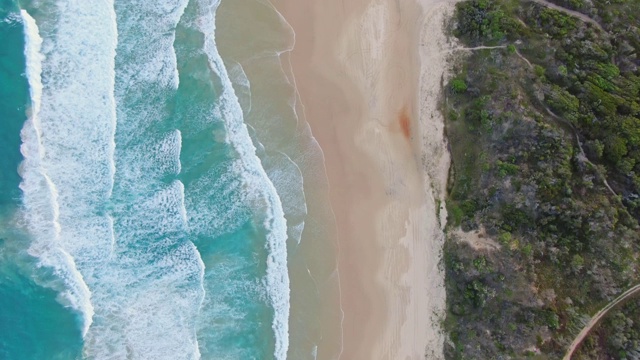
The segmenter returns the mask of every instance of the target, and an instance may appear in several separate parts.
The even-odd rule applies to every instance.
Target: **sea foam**
[[[116,242],[111,259],[99,273],[100,278],[93,290],[97,318],[85,345],[85,356],[92,358],[181,359],[199,359],[200,353],[195,328],[195,324],[204,294],[203,283],[204,265],[197,249],[188,238],[188,220],[185,204],[184,185],[177,177],[181,171],[180,157],[182,145],[182,133],[171,124],[173,113],[167,108],[179,85],[179,76],[174,48],[175,30],[187,4],[187,0],[165,1],[116,1],[115,8],[119,34],[116,60],[115,89],[117,124],[115,138],[115,182],[109,206],[112,215]]]
[[[200,31],[205,35],[204,51],[208,56],[211,69],[218,75],[223,83],[223,92],[220,96],[220,102],[218,107],[219,117],[224,121],[226,130],[226,143],[232,146],[238,154],[238,160],[235,164],[237,174],[240,174],[249,189],[258,193],[249,195],[255,197],[256,205],[263,201],[266,208],[266,212],[263,225],[268,232],[266,246],[268,250],[267,267],[267,274],[265,280],[265,285],[274,313],[272,327],[276,338],[275,351],[274,355],[276,359],[286,359],[289,342],[288,326],[290,306],[290,288],[287,264],[287,227],[281,201],[273,184],[269,179],[259,159],[243,119],[243,112],[234,91],[230,78],[216,47],[215,38],[215,13],[220,1],[216,0],[199,0],[200,18],[198,23]]]
[[[22,15],[26,33],[27,73],[31,90],[32,110],[22,132],[24,161],[22,165],[23,215],[33,239],[29,251],[52,278],[47,284],[60,292],[60,301],[83,314],[84,357],[94,359],[196,359],[201,358],[196,327],[205,294],[205,263],[190,237],[198,233],[200,225],[218,229],[239,227],[238,219],[260,219],[266,232],[266,275],[261,285],[245,274],[223,292],[263,289],[274,312],[271,326],[275,335],[275,358],[285,360],[289,343],[289,281],[287,265],[287,226],[280,197],[261,163],[244,122],[242,109],[215,43],[215,12],[220,1],[196,0],[199,13],[196,26],[204,36],[204,51],[208,58],[208,69],[219,77],[223,91],[207,111],[193,110],[194,122],[209,122],[222,118],[224,140],[235,156],[186,186],[181,176],[187,164],[181,164],[183,132],[177,128],[171,103],[181,84],[175,48],[175,29],[185,12],[188,0],[78,2],[71,0],[58,0],[55,15],[44,12],[37,19],[47,24],[45,40],[40,39],[35,22],[25,11]],[[211,188],[222,189],[215,198],[234,198],[227,212],[193,205],[194,194]],[[224,274],[237,275],[238,265],[233,257],[219,261]],[[242,316],[240,309],[226,309],[231,316]],[[219,311],[225,304],[213,304]],[[241,194],[230,194],[240,188]]]
[[[60,292],[60,299],[62,303],[71,307],[82,314],[82,334],[86,334],[91,323],[94,312],[90,299],[91,293],[77,267],[73,258],[60,243],[60,212],[58,200],[58,190],[48,174],[43,159],[45,155],[45,148],[43,144],[40,117],[43,88],[41,77],[42,71],[42,63],[45,58],[41,53],[42,40],[36,22],[25,10],[20,10],[25,30],[25,40],[26,72],[30,89],[31,113],[21,132],[22,141],[21,150],[24,160],[21,166],[23,179],[20,186],[24,194],[23,201],[23,210],[28,229],[34,238],[28,252],[39,259],[38,266],[46,268],[54,273],[55,280],[44,281],[51,287],[57,279],[63,282],[62,288],[55,286]]]
[[[204,266],[194,245],[186,239],[188,225],[182,181],[170,179],[180,172],[181,133],[177,130],[166,130],[155,125],[164,121],[168,115],[157,109],[179,85],[171,32],[187,3],[120,3],[122,24],[116,24],[115,4],[109,1],[93,3],[61,0],[56,3],[58,12],[41,18],[49,30],[43,44],[43,56],[35,56],[39,39],[25,19],[33,111],[22,133],[24,161],[22,165],[24,216],[33,239],[29,251],[49,276],[49,283],[60,291],[61,302],[83,313],[84,357],[94,359],[196,359],[200,357],[194,323],[202,301]],[[117,30],[119,26],[128,31],[120,44]],[[116,45],[122,57],[131,56],[127,61],[116,61]],[[40,62],[43,84],[39,86]]]

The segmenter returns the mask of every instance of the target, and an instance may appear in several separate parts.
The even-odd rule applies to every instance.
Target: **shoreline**
[[[296,43],[289,56],[306,119],[323,152],[329,184],[329,199],[337,220],[338,244],[337,252],[343,316],[341,324],[323,324],[323,335],[337,336],[326,332],[341,327],[343,331],[343,347],[337,356],[345,359],[420,358],[428,351],[432,358],[441,358],[444,338],[438,327],[438,315],[444,311],[444,275],[438,266],[444,239],[443,229],[446,213],[443,206],[449,162],[443,131],[443,119],[438,110],[441,78],[447,73],[444,49],[447,40],[442,28],[445,14],[452,2],[420,1],[399,3],[385,0],[329,1],[319,4],[306,4],[292,0],[273,0],[274,5],[295,31]],[[320,346],[317,359],[336,359],[335,351]],[[437,204],[442,205],[437,219]]]
[[[252,130],[254,143],[261,149],[259,155],[282,199],[288,224],[288,252],[290,287],[289,347],[288,358],[311,359],[318,347],[338,356],[342,339],[331,334],[340,333],[339,325],[341,320],[338,277],[336,269],[335,217],[328,201],[328,186],[322,150],[313,136],[304,115],[304,107],[300,101],[289,59],[295,36],[292,28],[272,4],[261,0],[236,0],[220,4],[218,26],[223,29],[217,39],[219,49],[226,62],[246,79],[241,78],[234,85],[244,104],[245,121]],[[250,38],[253,42],[242,42]]]

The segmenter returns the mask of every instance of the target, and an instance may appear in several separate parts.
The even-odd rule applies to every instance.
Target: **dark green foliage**
[[[467,89],[467,86],[463,79],[453,79],[451,82],[451,89],[453,93],[458,94],[464,93]]]
[[[539,13],[536,20],[539,22],[539,26],[546,30],[553,38],[561,38],[566,36],[571,31],[576,29],[577,20],[573,17],[556,10],[548,8],[543,8]]]
[[[514,175],[518,173],[519,168],[517,165],[505,162],[498,160],[497,163],[498,170],[500,177],[504,177],[508,175]]]
[[[580,102],[576,97],[558,85],[552,84],[545,94],[545,101],[554,112],[574,124],[576,124],[579,116]]]
[[[469,39],[473,43],[480,41],[491,41],[496,42],[504,39],[508,32],[520,26],[512,23],[506,16],[503,9],[497,2],[489,0],[475,0],[462,3],[458,6],[459,27],[456,30],[456,36]]]
[[[481,280],[476,279],[467,284],[465,292],[465,298],[471,302],[475,307],[483,307],[486,301],[492,294],[489,288],[480,281]]]

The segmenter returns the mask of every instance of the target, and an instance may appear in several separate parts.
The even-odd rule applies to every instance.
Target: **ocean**
[[[334,320],[339,316],[332,302],[337,292],[334,247],[327,239],[332,233],[332,216],[327,199],[322,153],[303,118],[293,76],[283,55],[293,47],[295,34],[271,4],[261,0],[117,0],[88,1],[66,0],[0,1],[0,126],[0,359],[315,359],[326,335],[326,315]]]

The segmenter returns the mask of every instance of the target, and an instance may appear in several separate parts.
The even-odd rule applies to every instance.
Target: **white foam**
[[[246,125],[243,121],[243,114],[226,70],[215,45],[215,12],[220,0],[198,0],[201,11],[198,25],[205,38],[204,49],[208,56],[211,69],[219,76],[223,83],[223,92],[220,96],[221,100],[218,110],[226,126],[226,142],[235,148],[239,159],[235,164],[237,173],[243,177],[248,189],[253,189],[258,192],[256,201],[266,203],[266,212],[263,226],[268,230],[266,246],[268,250],[267,269],[265,284],[270,301],[274,309],[274,319],[272,325],[275,335],[276,344],[274,355],[276,359],[286,359],[289,342],[288,326],[290,305],[290,292],[287,262],[287,227],[281,201],[273,184],[269,179],[259,159],[256,155],[256,149],[251,140]]]
[[[37,124],[41,105],[42,91],[43,86],[41,77],[42,71],[42,63],[45,59],[41,52],[42,43],[43,41],[39,34],[39,29],[34,19],[30,16],[26,10],[21,10],[20,13],[23,21],[25,32],[25,44],[26,72],[30,88],[31,108],[31,121]],[[37,132],[38,140],[40,142],[40,134]]]
[[[41,53],[42,40],[36,22],[25,10],[20,10],[25,29],[25,42],[26,72],[30,88],[31,108],[31,115],[25,124],[21,132],[22,141],[21,150],[24,160],[21,166],[23,179],[20,186],[24,194],[23,201],[23,209],[28,228],[34,238],[28,252],[39,259],[39,266],[52,269],[56,279],[62,279],[64,288],[59,288],[50,281],[48,285],[59,289],[61,302],[81,313],[83,317],[82,332],[84,337],[91,323],[94,312],[90,299],[91,294],[81,274],[77,269],[74,259],[60,244],[61,225],[59,220],[60,212],[57,188],[47,173],[43,159],[46,154],[43,143],[40,116],[43,88],[41,78],[43,62],[45,58]]]
[[[42,99],[42,131],[25,127],[24,153],[43,154],[41,163],[24,162],[25,215],[30,219],[30,231],[37,236],[29,251],[39,258],[41,266],[52,269],[55,277],[65,282],[60,301],[92,315],[91,303],[86,302],[90,296],[95,310],[93,325],[87,320],[83,326],[85,337],[84,353],[87,358],[106,359],[194,359],[200,357],[194,323],[202,300],[203,263],[193,244],[182,239],[187,227],[183,185],[177,180],[166,186],[157,186],[159,177],[179,172],[180,133],[175,131],[137,146],[119,148],[115,157],[115,103],[114,88],[115,24],[113,20],[113,5],[103,1],[97,4],[60,0],[60,18],[50,24],[55,31],[51,38],[46,38],[47,60],[43,66],[46,77]],[[123,130],[138,130],[130,133],[131,138],[143,138],[147,123],[159,118],[142,119],[126,115]],[[57,227],[51,225],[56,218],[59,223],[59,245],[51,242]],[[119,178],[132,193],[123,193],[123,187],[114,187],[114,175]],[[139,172],[146,167],[153,168],[155,164],[163,164],[166,171]],[[157,82],[171,88],[176,84],[161,77]],[[33,175],[41,168],[45,169],[49,179]],[[52,199],[57,201],[59,207],[43,206]],[[42,152],[38,147],[37,134],[42,134]],[[129,108],[119,108],[118,113],[125,116]],[[168,52],[173,52],[171,42],[166,42]],[[138,82],[132,81],[125,86],[137,86]],[[83,283],[83,278],[91,288],[92,294]],[[172,70],[169,78],[177,79]],[[46,190],[50,196],[42,196]]]
[[[84,355],[90,358],[109,359],[133,358],[138,359],[196,359],[200,357],[195,329],[195,319],[199,313],[204,293],[203,287],[204,265],[193,243],[184,240],[185,226],[184,187],[179,180],[116,210],[115,226],[118,242],[117,258],[101,273],[99,286],[95,287],[93,296],[96,309],[96,323],[88,334]],[[138,181],[150,181],[141,177]]]
[[[201,255],[197,248],[194,244],[190,242],[192,249],[197,255],[199,274],[198,278],[200,286],[199,299],[197,311],[197,315],[200,315],[202,313],[202,309],[204,305],[205,293],[205,289],[204,285],[205,281],[205,272],[206,268],[203,260]],[[201,358],[200,346],[198,341],[197,332],[197,328],[194,331],[194,340],[195,356],[196,360]],[[183,193],[183,198],[182,205],[185,210],[185,216],[186,214],[186,210],[184,198],[184,192]],[[184,191],[184,185],[182,190]]]
[[[184,13],[188,0],[161,0],[147,3],[139,2],[117,2],[117,7],[122,9],[123,16],[118,19],[119,32],[123,34],[137,34],[139,38],[137,43],[127,42],[122,49],[129,55],[134,55],[138,64],[120,67],[118,77],[123,86],[122,90],[127,90],[127,85],[152,84],[167,88],[177,89],[179,85],[179,76],[175,51],[173,45],[175,38],[175,27]],[[136,95],[143,97],[147,94],[141,93]]]
[[[188,219],[187,212],[185,204],[185,191],[183,183],[177,180],[180,196],[180,200],[179,209],[180,217],[183,222],[184,227],[187,228],[188,226]],[[199,258],[199,261],[202,262],[202,258]]]
[[[109,49],[109,58],[112,59],[112,66],[109,70],[109,77],[110,80],[109,87],[113,90],[108,93],[108,101],[110,105],[108,117],[111,119],[109,139],[107,150],[109,169],[109,178],[111,185],[106,196],[111,198],[115,181],[116,166],[115,163],[115,154],[116,146],[115,139],[117,123],[117,113],[115,95],[115,62],[117,43],[117,23],[115,9],[112,2],[107,12],[111,23],[111,28],[114,34]],[[113,234],[113,219],[109,217],[111,233]]]
[[[268,175],[281,198],[284,213],[287,217],[288,231],[288,237],[296,242],[299,245],[305,225],[305,219],[308,211],[303,186],[303,177],[299,167],[289,156],[282,152],[273,152],[269,154],[262,154],[262,161]]]
[[[110,231],[110,235],[111,245],[109,255],[109,259],[113,259],[114,255],[115,255],[116,243],[116,239],[114,227],[114,220],[112,216],[108,215],[107,217],[108,221],[108,226]]]
[[[116,243],[114,255],[99,273],[93,293],[97,320],[88,335],[84,350],[86,357],[104,359],[196,359],[200,357],[195,324],[204,296],[203,280],[204,264],[197,249],[186,237],[189,224],[185,205],[184,186],[180,180],[165,183],[183,170],[180,161],[182,134],[177,130],[167,131],[167,118],[172,115],[166,106],[180,84],[174,45],[176,26],[185,10],[187,0],[161,0],[152,2],[136,1],[117,1],[116,7],[119,35],[116,63],[115,99],[117,104],[116,165],[115,187],[112,201]]]
[[[240,105],[243,110],[245,117],[250,113],[252,108],[251,89],[251,85],[249,80],[241,64],[232,60],[228,60],[229,66],[228,72],[231,82],[236,86],[234,89]]]
[[[182,135],[181,131],[176,129],[174,133],[177,145],[178,150],[176,156],[175,154],[176,158],[175,160],[177,164],[176,174],[177,174],[181,173],[182,169],[182,167],[180,159],[180,155],[182,148]]]
[[[20,14],[13,12],[9,12],[6,17],[1,20],[4,23],[11,25],[16,24],[20,24],[24,22],[23,16]]]
[[[141,130],[133,130],[128,133],[127,136],[135,134],[141,138],[137,144],[127,146],[126,152],[119,153],[119,176],[127,178],[131,182],[131,189],[140,192],[148,191],[147,187],[149,181],[136,182],[135,179],[144,178],[147,180],[156,179],[167,174],[179,174],[182,169],[180,158],[182,143],[181,131],[177,130],[164,134],[153,136],[150,134],[147,136],[143,135]],[[127,117],[122,116],[123,119],[131,119],[131,116]],[[130,126],[136,121],[128,121]],[[137,166],[129,166],[127,163],[135,164]]]

